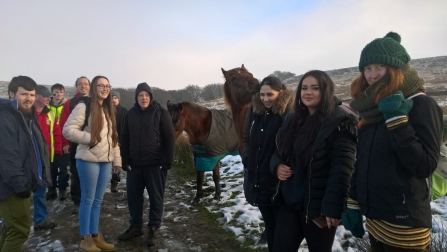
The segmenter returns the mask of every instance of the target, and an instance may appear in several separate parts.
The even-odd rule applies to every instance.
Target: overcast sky
[[[243,65],[260,80],[276,70],[293,72],[298,75],[312,69],[327,70],[357,66],[361,51],[366,44],[390,31],[398,32],[402,38],[402,44],[413,59],[447,55],[447,0],[436,0],[314,1],[282,0],[268,1],[196,1],[129,1],[62,1],[58,0],[14,1],[0,0],[0,80],[7,81],[18,74],[32,77],[37,83],[50,85],[58,82],[67,85],[73,85],[76,78],[82,75],[92,78],[97,75],[103,75],[109,78],[111,85],[115,87],[134,87],[141,82],[168,90],[184,88],[188,84],[203,86],[212,83],[224,83],[220,68],[231,69]]]

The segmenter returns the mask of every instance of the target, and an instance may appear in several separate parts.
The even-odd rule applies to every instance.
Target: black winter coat
[[[126,118],[126,117],[128,110],[124,107],[123,107],[119,104],[115,107],[116,109],[116,123],[118,136],[120,139],[122,130],[123,129]]]
[[[134,165],[141,166],[162,166],[165,170],[169,169],[173,161],[175,140],[173,127],[170,116],[167,110],[161,107],[156,101],[152,100],[146,110],[142,110],[137,103],[128,111],[120,139],[120,147],[123,165],[125,167]]]
[[[350,185],[350,181],[354,166],[356,146],[357,121],[354,117],[338,106],[337,106],[328,119],[322,123],[319,131],[311,149],[311,160],[307,172],[303,172],[299,167],[292,167],[293,175],[285,181],[281,181],[280,186],[281,197],[286,205],[300,211],[304,211],[306,217],[306,221],[309,222],[321,215],[332,218],[341,219],[341,214],[345,211]],[[276,167],[283,162],[277,150],[272,158],[270,166],[272,173],[276,175]],[[289,125],[292,116],[288,116],[278,132],[276,139],[280,139]],[[302,181],[305,181],[305,191],[303,191]]]
[[[442,110],[432,98],[423,95],[413,98],[413,107],[408,116],[409,122],[391,131],[387,129],[385,122],[363,125],[359,130],[359,136],[356,167],[352,180],[351,197],[359,203],[362,214],[369,218],[383,220],[394,224],[415,227],[424,227],[431,228],[432,223],[431,218],[430,197],[429,186],[426,181],[436,168],[439,156],[440,139],[442,127]]]
[[[244,191],[246,199],[250,204],[255,206],[260,205],[272,205],[271,198],[275,191],[279,181],[276,176],[271,173],[269,167],[271,158],[276,149],[275,141],[276,133],[281,126],[286,115],[293,111],[293,96],[290,91],[284,90],[277,99],[276,103],[268,111],[260,101],[259,94],[255,95],[252,105],[248,111],[246,116],[243,135],[244,143],[244,147],[242,157],[242,161],[244,165]]]

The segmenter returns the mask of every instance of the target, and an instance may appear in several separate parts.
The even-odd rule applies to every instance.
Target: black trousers
[[[160,227],[163,213],[164,194],[167,175],[167,171],[159,168],[161,166],[136,166],[132,165],[130,171],[127,171],[127,177],[126,181],[127,195],[130,217],[130,226],[136,228],[142,228],[143,224],[143,218],[144,190],[146,187],[149,197],[149,219],[148,226],[155,226]]]
[[[331,252],[332,245],[335,237],[336,227],[332,227],[331,229],[325,228],[321,229],[311,220],[306,224],[305,212],[295,210],[285,205],[281,205],[277,218],[276,227],[274,238],[274,246],[273,251],[284,252],[296,252],[304,238],[306,240],[310,252]]]
[[[51,171],[52,185],[49,189],[54,189],[58,188],[61,191],[65,191],[68,186],[69,175],[67,171],[68,159],[69,159],[68,154],[63,155],[57,154],[55,154],[53,162],[51,162],[50,167]],[[67,160],[64,160],[64,156],[66,156],[65,159]]]
[[[69,156],[70,164],[70,190],[71,198],[74,204],[74,205],[78,206],[80,205],[81,195],[80,181],[76,165],[76,161],[75,157],[76,151],[78,144],[74,143],[70,143],[70,152]]]
[[[277,205],[272,205],[270,206],[258,206],[259,209],[263,218],[264,224],[265,222],[265,227],[267,234],[267,239],[268,247],[269,251],[273,251],[274,237],[276,227],[276,223],[277,217],[279,210],[279,206]]]

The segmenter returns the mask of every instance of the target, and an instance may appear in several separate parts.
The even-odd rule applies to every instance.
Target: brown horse
[[[220,160],[227,154],[231,154],[235,155],[234,151],[238,149],[238,142],[235,130],[229,113],[225,111],[211,110],[201,106],[187,102],[183,102],[178,104],[172,104],[168,99],[167,106],[168,110],[171,116],[176,139],[184,131],[188,134],[189,140],[193,151],[195,164],[197,172],[197,193],[192,203],[198,203],[203,194],[204,171],[213,171],[213,179],[215,186],[215,200],[220,200]]]
[[[232,116],[239,142],[240,149],[243,147],[243,131],[244,123],[247,111],[251,104],[252,100],[252,95],[259,91],[259,82],[243,65],[239,68],[236,68],[226,71],[222,68],[221,69],[225,79],[223,90],[225,102],[232,112]]]

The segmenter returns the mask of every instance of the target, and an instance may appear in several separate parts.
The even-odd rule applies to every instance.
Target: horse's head
[[[259,82],[243,65],[239,68],[236,68],[226,71],[222,68],[221,69],[225,79],[224,88],[224,94],[225,100],[228,105],[235,105],[239,106],[251,103],[251,99],[253,94],[259,91]]]
[[[176,138],[178,138],[182,133],[184,129],[185,125],[184,121],[182,117],[182,110],[183,112],[182,104],[174,104],[169,101],[171,100],[168,100],[167,103],[167,107],[168,111],[171,116],[174,129],[175,137]]]

